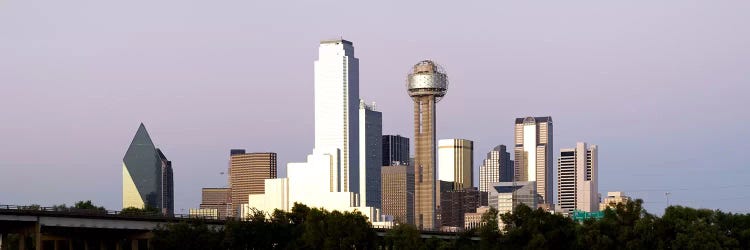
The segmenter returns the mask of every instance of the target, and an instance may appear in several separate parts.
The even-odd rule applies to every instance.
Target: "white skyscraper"
[[[370,192],[369,185],[363,186],[364,192],[360,198],[360,154],[370,156],[371,152],[377,166],[380,167],[381,160],[377,155],[378,151],[371,150],[370,143],[376,143],[382,140],[380,113],[372,110],[365,110],[364,125],[365,135],[360,135],[360,103],[358,91],[358,60],[354,55],[352,43],[345,40],[321,41],[319,49],[319,58],[315,63],[315,147],[305,162],[287,163],[287,177],[282,180],[266,179],[265,183],[266,189],[264,194],[249,194],[247,209],[254,208],[270,214],[276,209],[287,211],[293,207],[295,203],[300,203],[308,206],[341,211],[359,211],[369,218],[372,223],[390,223],[381,221],[378,208],[366,205]],[[366,183],[372,177],[367,175],[369,169],[365,162],[366,170],[362,171],[362,182]],[[360,136],[365,137],[365,152],[360,152]],[[380,169],[378,168],[377,177],[379,182]],[[374,136],[378,141],[368,140]],[[378,143],[377,150],[382,150]]]
[[[358,59],[354,57],[354,51],[353,44],[349,41],[338,39],[321,41],[319,48],[319,59],[314,63],[315,137],[315,149],[324,152],[334,155],[338,155],[337,165],[335,171],[331,171],[332,178],[338,180],[333,191],[350,192],[358,192],[359,186],[359,171],[358,167],[359,145],[358,141],[359,133],[359,82]]]
[[[589,212],[599,211],[598,176],[598,150],[596,145],[591,145],[588,148],[586,143],[578,142],[575,148],[561,149],[560,155],[558,159],[558,168],[557,172],[558,178],[557,184],[558,188],[558,204],[563,211],[569,213],[573,210],[579,210]]]
[[[382,156],[382,113],[375,110],[375,105],[368,105],[361,101],[359,111],[359,128],[360,136],[359,140],[360,160],[359,166],[360,180],[359,179],[360,186],[359,191],[361,206],[381,208],[381,178]]]

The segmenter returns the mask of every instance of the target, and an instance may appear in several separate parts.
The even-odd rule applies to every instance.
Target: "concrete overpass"
[[[169,217],[154,215],[134,215],[122,214],[118,211],[110,211],[75,209],[67,209],[60,211],[53,208],[0,205],[0,235],[2,242],[0,249],[4,250],[9,248],[8,240],[10,233],[19,237],[18,249],[31,249],[70,250],[77,249],[92,250],[96,249],[109,250],[141,250],[148,249],[148,241],[153,236],[152,231],[161,225],[186,221],[193,221],[197,219],[184,216]],[[201,220],[210,226],[222,228],[225,221],[215,220]]]

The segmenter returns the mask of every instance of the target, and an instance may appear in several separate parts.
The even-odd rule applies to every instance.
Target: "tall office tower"
[[[537,185],[535,190],[541,198],[540,205],[551,207],[553,199],[553,157],[552,153],[553,145],[553,125],[551,117],[535,117],[517,118],[515,122],[515,167],[514,172],[516,181],[534,181]]]
[[[430,60],[424,60],[413,66],[412,71],[408,76],[408,93],[414,102],[415,159],[413,167],[415,171],[415,224],[422,229],[434,229],[436,225],[436,158],[435,145],[436,132],[435,125],[436,105],[446,93],[448,88],[448,78],[442,67]]]
[[[399,223],[414,223],[414,172],[412,167],[404,165],[399,165],[395,166],[384,166],[381,168],[382,174],[382,214],[394,216],[395,221]]]
[[[161,164],[161,188],[162,196],[160,208],[162,208],[162,213],[168,215],[172,215],[174,208],[174,191],[173,174],[171,162],[166,157],[161,150],[157,148],[157,153],[159,156],[159,160]]]
[[[358,140],[359,134],[359,69],[358,59],[354,57],[354,48],[351,41],[341,40],[333,40],[321,41],[319,48],[319,58],[314,64],[315,76],[314,80],[315,140],[315,149],[339,157],[335,171],[331,171],[331,178],[337,180],[335,191],[348,192],[359,192],[359,170],[358,166],[359,144]]]
[[[248,195],[253,194],[265,194],[265,179],[272,179],[277,177],[277,154],[272,152],[256,153],[248,153],[240,154],[236,152],[230,156],[229,181],[230,195],[232,206],[231,216],[236,216],[242,203],[243,204],[248,203]]]
[[[201,203],[199,207],[201,209],[215,209],[217,212],[217,217],[222,219],[226,217],[231,214],[230,192],[229,188],[202,188],[202,196]]]
[[[473,141],[464,139],[444,139],[438,141],[438,170],[439,180],[453,182],[454,184],[453,190],[459,190],[474,187],[473,182]]]
[[[360,185],[359,190],[361,206],[381,208],[381,179],[382,147],[382,113],[375,110],[375,105],[368,105],[361,101],[359,112],[359,127],[360,136],[359,140],[360,160],[359,167],[360,179],[359,181]]]
[[[489,192],[490,184],[498,182],[513,182],[513,159],[512,161],[510,155],[505,145],[498,145],[491,150],[487,155],[479,169],[479,190],[485,192]]]
[[[141,123],[123,159],[123,187],[122,191],[123,197],[123,208],[132,207],[141,208],[150,207],[157,208],[165,214],[172,214],[174,201],[172,167],[171,163],[158,148],[156,148],[149,135],[143,123]]]
[[[588,148],[586,143],[578,142],[575,148],[561,149],[560,155],[558,159],[557,180],[558,193],[557,198],[557,203],[566,213],[570,213],[574,210],[579,210],[587,212],[599,211],[598,174],[598,150],[596,145],[590,145]]]
[[[320,207],[328,210],[349,211],[360,211],[373,222],[380,222],[379,210],[373,207],[362,206],[363,201],[359,197],[360,185],[359,152],[359,125],[358,59],[354,57],[354,49],[351,42],[344,40],[332,40],[319,43],[319,56],[315,63],[314,99],[315,123],[315,146],[304,162],[288,163],[286,178],[265,180],[266,194],[249,194],[247,206],[242,203],[242,207],[253,208],[272,214],[276,208],[286,211],[296,203],[301,203],[311,207]]]
[[[399,135],[382,135],[382,147],[383,145],[382,154],[383,157],[382,166],[396,165],[393,163],[397,163],[397,165],[408,165],[410,161],[409,138],[403,137]]]

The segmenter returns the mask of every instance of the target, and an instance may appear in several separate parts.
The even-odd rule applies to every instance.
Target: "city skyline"
[[[512,145],[512,118],[546,114],[556,118],[555,151],[579,141],[592,141],[607,148],[601,153],[600,192],[623,191],[633,198],[644,198],[648,211],[659,212],[666,204],[664,192],[671,192],[670,203],[745,212],[748,204],[734,196],[716,196],[714,192],[733,193],[746,189],[747,164],[742,157],[750,132],[744,124],[749,121],[742,93],[749,93],[744,65],[748,65],[747,31],[737,29],[736,24],[746,22],[746,3],[702,5],[698,9],[687,4],[650,3],[648,10],[625,4],[579,6],[518,4],[475,9],[478,13],[468,19],[479,26],[467,28],[442,19],[435,26],[446,30],[431,36],[437,29],[415,30],[402,24],[412,20],[399,14],[378,28],[380,19],[368,13],[352,18],[352,24],[325,27],[334,21],[325,15],[300,28],[282,20],[270,28],[252,24],[269,16],[248,17],[222,6],[178,6],[176,21],[162,19],[168,6],[159,2],[143,14],[143,20],[132,20],[102,2],[92,7],[104,7],[101,12],[81,13],[80,17],[51,23],[44,18],[26,23],[30,14],[59,19],[82,7],[80,3],[62,4],[36,9],[32,3],[7,2],[4,7],[10,14],[0,16],[0,34],[9,39],[1,41],[2,64],[0,103],[6,108],[0,114],[10,122],[0,125],[0,133],[8,143],[0,144],[0,190],[13,190],[31,177],[47,185],[3,193],[3,204],[58,204],[90,199],[108,208],[118,208],[119,197],[108,197],[119,190],[117,164],[127,146],[134,125],[144,121],[175,165],[175,212],[199,205],[200,187],[221,187],[226,181],[226,150],[233,148],[279,152],[280,176],[284,176],[286,163],[302,161],[312,146],[312,74],[308,63],[315,57],[311,49],[321,39],[341,35],[358,43],[358,57],[363,57],[361,93],[365,99],[377,101],[384,114],[383,133],[411,136],[410,111],[399,110],[410,102],[403,94],[405,68],[421,58],[432,58],[444,64],[455,83],[438,116],[438,138],[467,138],[475,141],[476,152],[486,152],[498,144]],[[224,19],[205,20],[188,15],[201,7],[208,14],[224,13]],[[688,184],[706,178],[724,180],[702,189]],[[535,93],[541,96],[521,106],[508,106],[529,98],[512,93]],[[735,120],[716,131],[717,120]],[[450,8],[468,9],[450,5],[436,11],[447,15]],[[649,164],[632,167],[633,156]],[[497,93],[503,93],[502,105],[487,105],[497,100]],[[719,157],[700,157],[695,148]],[[400,42],[407,32],[416,32],[411,40]],[[56,149],[44,155],[37,154],[42,147]],[[575,108],[594,103],[586,113]],[[455,123],[450,120],[479,121],[483,123]],[[288,15],[306,15],[294,9]],[[137,11],[136,4],[122,8]],[[726,145],[717,149],[707,145]]]

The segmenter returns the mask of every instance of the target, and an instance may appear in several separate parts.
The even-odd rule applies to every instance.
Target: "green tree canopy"
[[[75,203],[74,208],[79,209],[88,209],[105,211],[106,209],[102,206],[96,206],[90,201],[92,200],[88,200],[84,201],[79,201]]]
[[[200,222],[189,223],[185,222],[179,222],[181,223],[169,224],[165,226],[161,226],[154,231],[154,236],[150,243],[152,249],[167,250],[201,250],[224,249],[222,239],[224,232],[220,230],[211,229],[209,226]]]
[[[395,250],[398,249],[420,249],[424,246],[421,238],[420,231],[414,225],[410,224],[400,224],[395,226],[390,230],[386,233],[386,237],[385,241],[388,246]]]
[[[296,204],[289,212],[277,211],[270,215],[255,210],[244,221],[234,220],[227,221],[223,231],[218,231],[199,223],[180,223],[160,228],[155,234],[154,249],[385,249],[608,249],[750,249],[750,215],[726,213],[720,211],[674,206],[668,207],[662,217],[651,215],[642,208],[643,200],[637,200],[622,204],[618,204],[604,211],[604,217],[598,220],[591,219],[578,223],[565,216],[521,205],[511,213],[499,215],[497,210],[491,208],[482,218],[482,225],[479,229],[456,233],[453,241],[433,237],[423,238],[421,233],[414,225],[400,224],[387,231],[383,240],[379,240],[364,215],[358,213],[331,211]],[[122,212],[143,212],[148,209],[126,208]],[[503,221],[504,229],[498,228],[498,217]],[[471,239],[478,236],[479,243]]]

